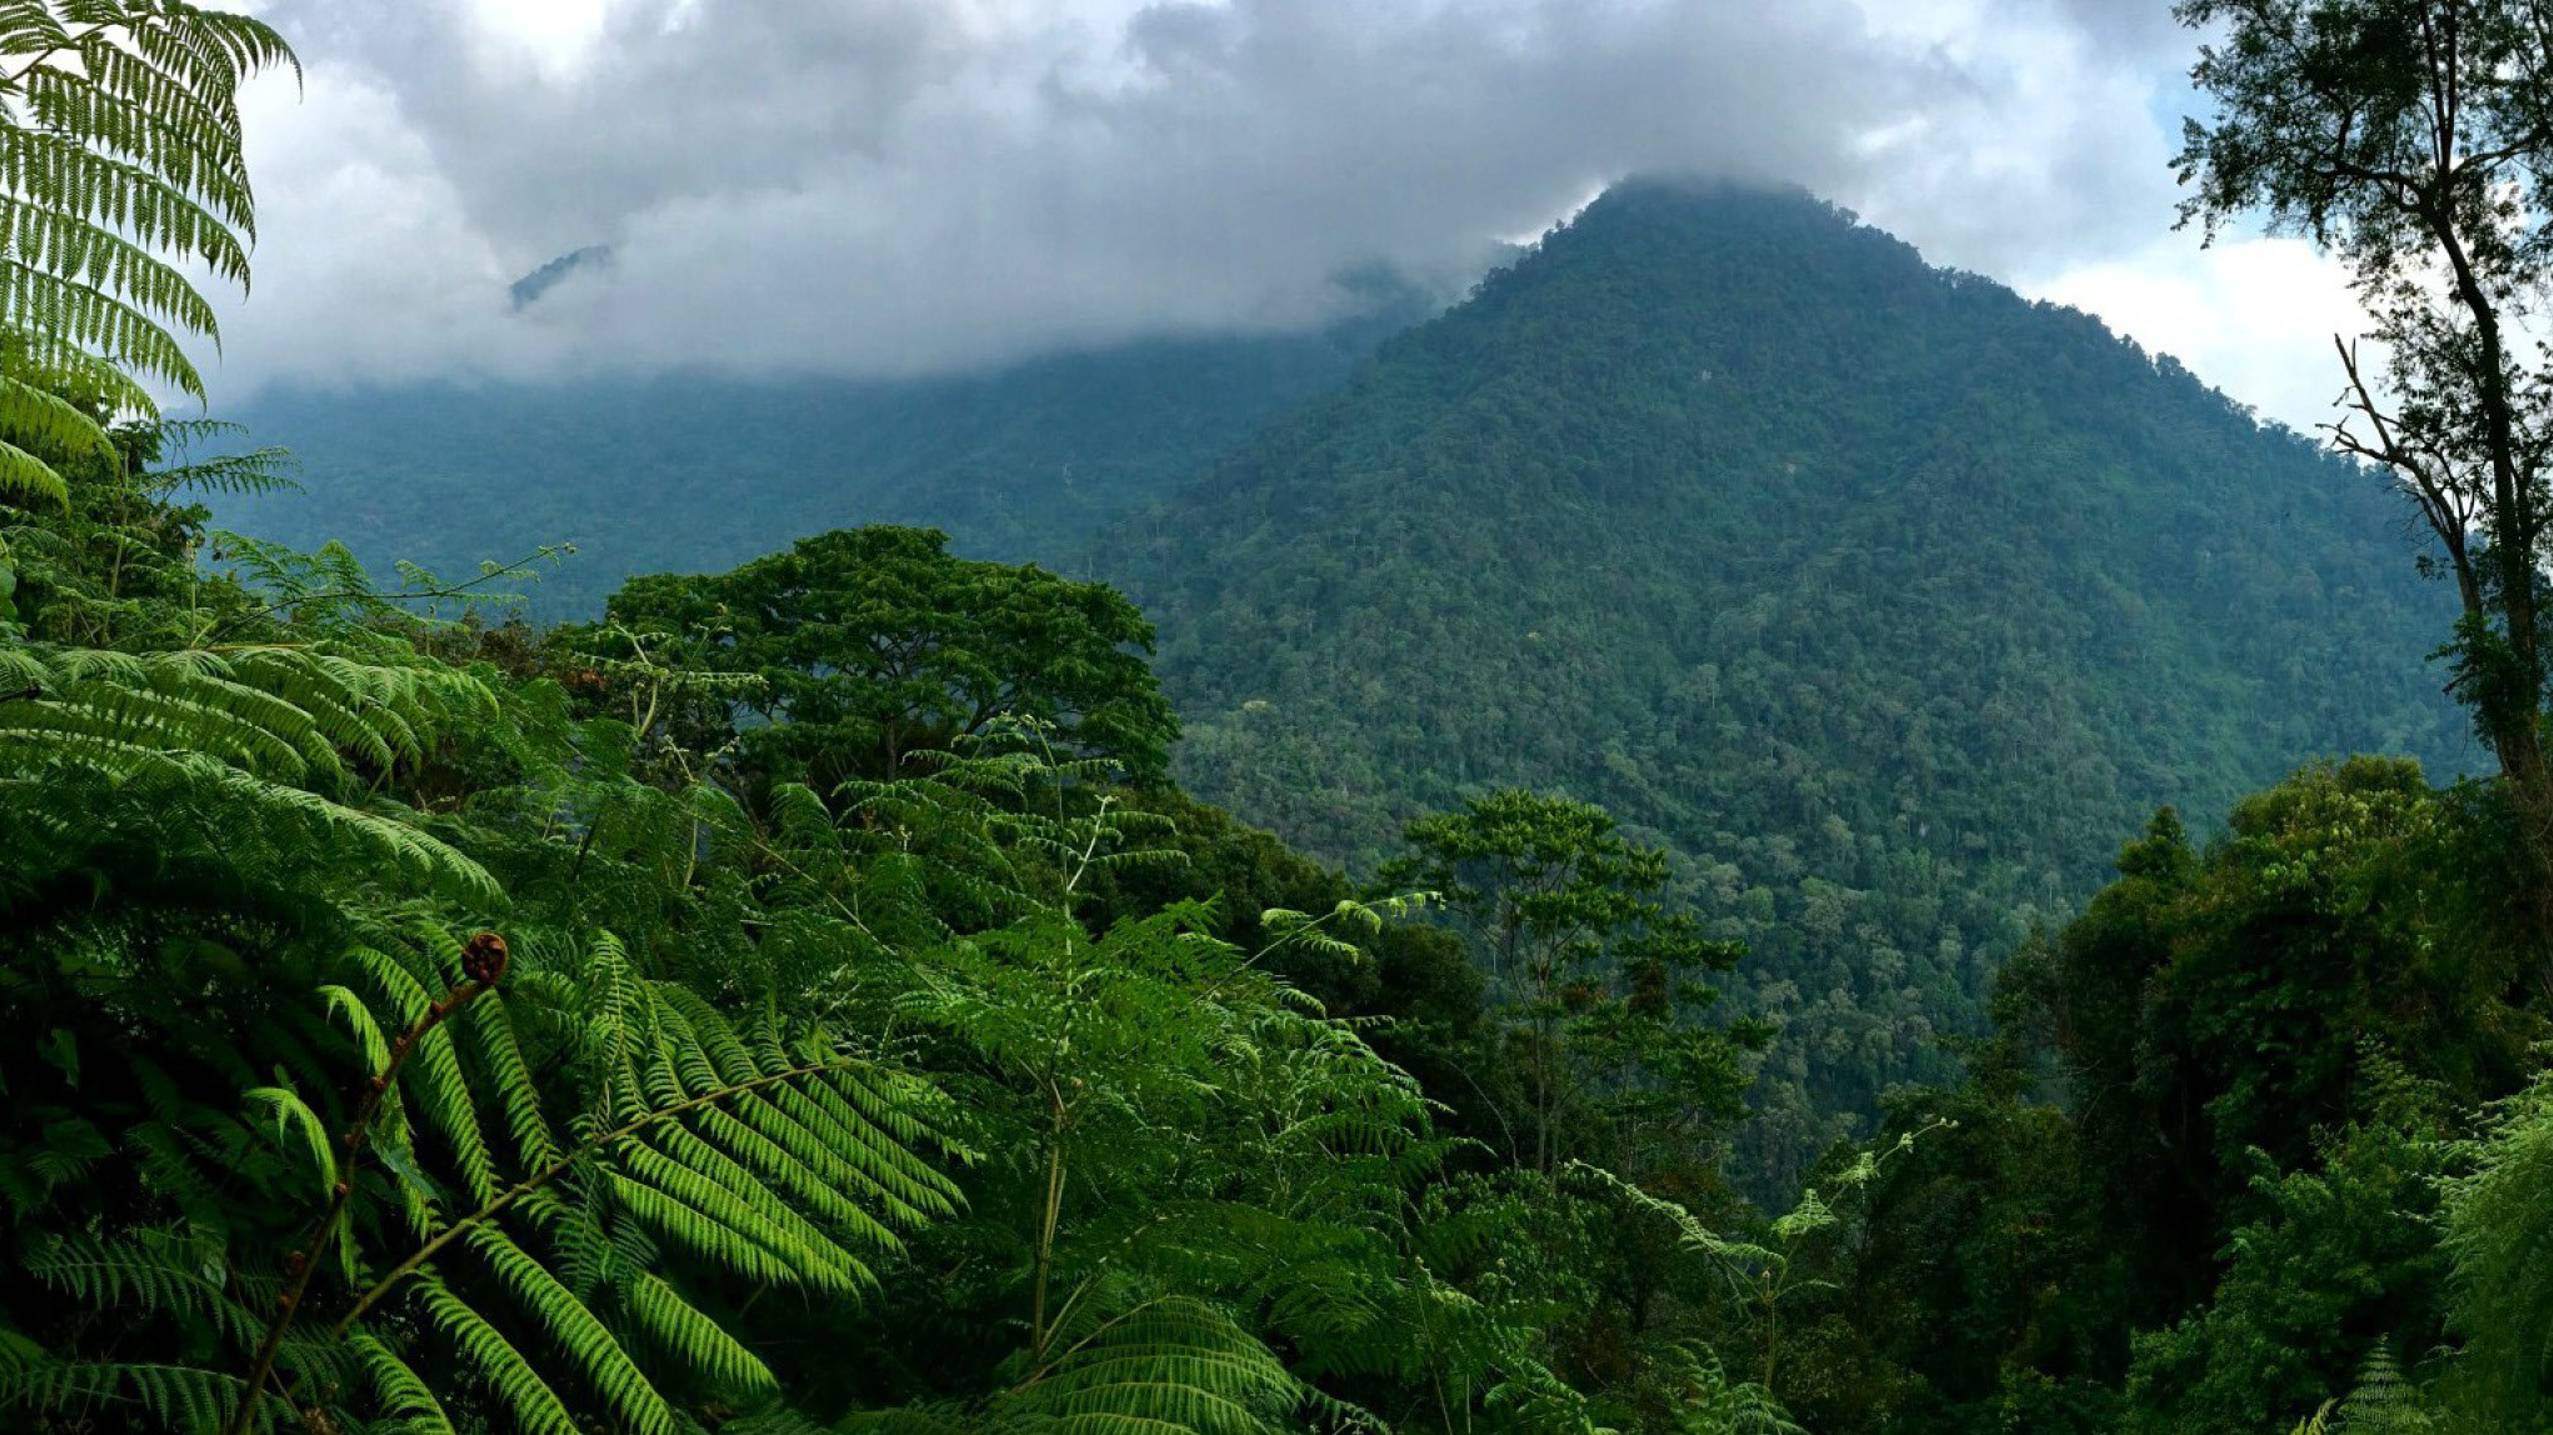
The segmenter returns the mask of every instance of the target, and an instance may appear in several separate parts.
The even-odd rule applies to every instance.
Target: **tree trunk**
[[[2536,514],[2527,476],[2521,471],[2515,407],[2499,315],[2475,268],[2442,197],[2422,213],[2449,263],[2456,298],[2472,318],[2480,349],[2476,382],[2492,476],[2490,558],[2496,562],[2510,668],[2486,658],[2480,704],[2526,848],[2520,903],[2531,924],[2541,989],[2553,1000],[2553,771],[2549,771],[2542,739],[2544,672],[2539,629]]]

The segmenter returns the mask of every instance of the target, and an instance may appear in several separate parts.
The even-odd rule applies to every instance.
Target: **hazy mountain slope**
[[[1430,306],[1409,288],[1368,283],[1369,313],[1320,333],[1167,340],[1042,359],[990,374],[905,382],[659,378],[633,384],[503,384],[267,393],[237,413],[255,442],[290,446],[303,461],[306,493],[224,501],[216,510],[223,524],[304,546],[340,538],[381,573],[402,558],[446,574],[471,572],[482,559],[513,560],[526,543],[574,541],[580,551],[535,590],[537,613],[586,616],[630,573],[724,568],[822,530],[880,521],[941,527],[969,555],[1074,567],[1097,529],[1168,490],[1276,413],[1335,386],[1384,337],[1424,317]]]
[[[1790,1101],[1863,1108],[1888,1082],[1938,1071],[1932,1035],[1974,1025],[1987,979],[2033,921],[2089,890],[2120,841],[2158,803],[2208,815],[2316,753],[2411,751],[2451,775],[2471,749],[2422,658],[2447,630],[2447,599],[2415,578],[2392,496],[2289,433],[2266,431],[2169,361],[2156,362],[2079,313],[2029,304],[1989,281],[1929,269],[1909,247],[1803,197],[1641,185],[1613,191],[1454,311],[1390,342],[1346,391],[1265,432],[1194,488],[1129,525],[1114,572],[1164,625],[1163,671],[1190,724],[1182,773],[1195,790],[1330,856],[1372,856],[1407,815],[1493,784],[1525,783],[1599,799],[1689,855],[1698,898],[1756,944],[1751,997],[1793,1023],[1770,1073]]]

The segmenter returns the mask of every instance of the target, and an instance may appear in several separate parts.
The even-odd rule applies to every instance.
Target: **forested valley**
[[[277,422],[331,435],[300,461],[204,410],[214,287],[246,288],[255,226],[240,89],[297,59],[267,21],[166,0],[25,0],[0,28],[0,856],[0,1431],[1040,1435],[2541,1431],[2553,1428],[2553,811],[2542,622],[2553,398],[2524,337],[2553,269],[2553,33],[2523,0],[2191,0],[2196,86],[2214,107],[2180,159],[2192,229],[2269,220],[2353,266],[2383,349],[2335,356],[2345,421],[2313,440],[2272,427],[2091,319],[1946,270],[1807,194],[1656,177],[1619,183],[1443,311],[1369,274],[1355,316],[1311,335],[1167,340],[942,383],[423,391]],[[791,490],[764,510],[718,462],[757,437]],[[422,431],[500,435],[456,477],[412,466]],[[701,431],[672,450],[628,437],[651,422]]]

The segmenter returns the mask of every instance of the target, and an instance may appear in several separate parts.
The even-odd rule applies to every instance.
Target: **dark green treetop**
[[[849,777],[896,777],[912,754],[981,733],[998,718],[1022,718],[1049,725],[1059,754],[1106,758],[1137,777],[1160,772],[1179,725],[1144,661],[1153,629],[1129,601],[1103,585],[1072,581],[1044,570],[959,559],[936,530],[881,527],[821,534],[724,574],[642,576],[611,598],[605,623],[582,634],[599,654],[751,679],[719,702],[733,711],[710,715],[712,722],[735,721],[741,761],[761,779],[806,780],[822,789]]]

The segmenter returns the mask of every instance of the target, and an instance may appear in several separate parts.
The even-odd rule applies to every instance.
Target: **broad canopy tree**
[[[638,576],[610,600],[605,621],[572,640],[606,662],[640,662],[741,680],[703,693],[686,720],[712,730],[733,729],[732,751],[747,785],[804,780],[822,792],[849,778],[893,779],[918,752],[946,750],[1009,717],[1048,727],[1058,758],[1104,758],[1137,779],[1160,775],[1179,726],[1146,663],[1154,631],[1134,605],[1113,589],[1040,570],[958,558],[938,530],[870,527],[822,534],[723,574]],[[720,742],[696,732],[697,751],[715,750]]]

